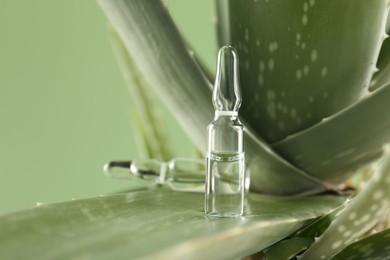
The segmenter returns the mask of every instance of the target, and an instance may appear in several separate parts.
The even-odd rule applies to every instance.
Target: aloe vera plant
[[[32,245],[25,255],[38,259],[87,257],[196,259],[201,258],[234,259],[250,255],[267,259],[354,259],[358,256],[375,259],[390,257],[388,216],[390,212],[390,154],[386,143],[390,141],[390,118],[386,112],[390,107],[390,45],[385,41],[389,1],[385,0],[215,0],[219,45],[231,45],[237,49],[240,57],[241,88],[243,93],[242,116],[247,132],[245,143],[248,169],[251,175],[251,193],[246,200],[246,212],[242,219],[212,221],[202,218],[202,194],[172,192],[165,189],[147,189],[127,194],[48,206],[0,218],[0,227],[7,231],[0,233],[0,256],[6,257],[15,256],[16,243],[25,242]],[[153,90],[165,103],[200,152],[204,150],[206,141],[205,127],[212,118],[211,91],[212,85],[205,70],[196,62],[161,1],[129,0],[98,0],[113,29],[111,34],[114,50],[138,103],[137,125],[143,130],[139,136],[146,155],[167,159],[171,154],[169,143],[161,142],[163,134],[147,93]],[[363,171],[367,177],[360,183],[361,187],[346,199],[345,195],[325,195],[329,191],[342,193],[341,184],[352,177],[361,176]],[[60,242],[64,245],[39,254],[33,240],[34,235],[47,244]],[[61,215],[62,225],[54,220]],[[48,239],[53,235],[59,236],[57,240]],[[44,219],[50,222],[48,227],[43,224]],[[71,220],[81,220],[81,226]]]

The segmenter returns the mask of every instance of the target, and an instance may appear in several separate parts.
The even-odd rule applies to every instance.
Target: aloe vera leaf
[[[314,242],[314,238],[304,237],[296,237],[281,241],[275,245],[263,251],[263,254],[266,260],[289,260],[291,259],[299,253],[306,249],[308,247]]]
[[[390,252],[390,243],[389,245],[390,237],[390,229],[386,230],[378,233],[358,241],[352,244],[347,247],[337,255],[331,258],[331,260],[343,260],[364,259],[384,259],[389,258]]]
[[[337,182],[344,180],[348,176],[348,172],[352,172],[360,166],[377,158],[381,155],[382,146],[386,143],[390,141],[390,118],[386,112],[390,107],[390,85],[387,85],[369,94],[359,102],[314,126],[273,145],[273,148],[286,159],[317,178],[320,179]]]
[[[280,0],[276,1],[262,0],[244,1],[230,0],[226,10],[219,10],[217,14],[224,13],[229,16],[230,30],[221,30],[220,34],[224,33],[222,43],[228,37],[232,46],[237,48],[242,61],[240,67],[243,100],[242,115],[256,133],[269,142],[275,142],[311,126],[357,101],[366,93],[373,73],[385,32],[385,28],[388,11],[388,1],[382,0],[367,1],[333,0],[329,1],[309,0]],[[218,8],[222,9],[227,5],[221,0]]]
[[[378,70],[374,75],[372,80],[370,84],[370,91],[374,91],[379,88],[390,83],[390,39],[386,39],[383,44],[381,50],[377,65]]]
[[[279,195],[305,195],[319,193],[328,189],[333,189],[328,184],[321,182],[302,171],[292,166],[286,161],[273,152],[266,143],[258,139],[246,128],[245,145],[247,170],[247,174],[250,174],[251,190],[261,193]]]
[[[373,91],[384,85],[388,84],[390,82],[390,78],[388,75],[390,71],[390,39],[386,39],[382,45],[377,63],[377,70],[378,70],[374,75],[371,81],[370,86],[370,91]],[[390,32],[390,12],[389,12],[386,25],[386,34],[388,35]]]
[[[329,213],[324,215],[302,229],[293,234],[287,239],[281,241],[264,250],[263,252],[267,259],[288,259],[292,258],[302,252],[310,246],[314,242],[316,238],[320,236],[325,232],[332,222],[340,213],[340,211],[344,209],[346,205],[346,202]]]
[[[206,143],[206,127],[212,120],[214,111],[211,101],[211,88],[209,83],[198,66],[192,59],[171,19],[160,1],[122,0],[99,0],[100,5],[122,40],[130,59],[132,59],[143,79],[148,85],[155,89],[175,117],[199,150],[204,151]],[[247,130],[247,136],[245,140],[246,156],[248,168],[251,173],[251,189],[266,193],[281,194],[314,193],[325,189],[322,183],[307,175],[273,152],[271,148]]]
[[[142,150],[147,151],[148,158],[155,158],[167,161],[171,159],[173,155],[164,126],[164,122],[161,115],[154,104],[157,99],[153,96],[153,92],[149,91],[150,88],[138,71],[137,68],[131,59],[129,59],[126,50],[117,34],[113,28],[109,28],[111,44],[129,87],[136,109],[136,122],[135,126],[139,128],[138,130],[142,131],[143,142],[145,146]]]
[[[137,259],[141,258],[154,259],[234,259],[257,252],[294,232],[309,223],[314,219],[330,211],[344,201],[343,197],[326,196],[286,199],[254,194],[248,194],[245,203],[245,216],[240,218],[206,219],[203,212],[203,194],[171,191],[166,188],[148,190],[67,202],[44,206],[0,217],[0,259],[7,259]]]
[[[390,154],[387,146],[385,158],[381,161],[380,166],[373,167],[373,174],[368,182],[361,192],[354,198],[346,203],[345,208],[338,213],[327,229],[306,252],[302,255],[302,259],[327,259],[333,256],[342,250],[369,230],[381,219],[390,212],[390,189],[388,188],[390,184]],[[378,167],[379,169],[374,169]]]
[[[339,215],[342,210],[346,207],[347,203],[344,203],[330,213],[323,216],[309,225],[303,229],[299,230],[297,233],[292,235],[292,237],[299,237],[316,238],[321,236],[328,228],[335,218]]]
[[[323,234],[335,218],[337,214],[339,214],[340,210],[344,209],[345,203],[328,214],[325,215],[316,220],[304,228],[291,235],[290,238],[281,241],[264,250],[263,253],[266,258],[271,260],[273,259],[277,260],[282,259],[290,259],[302,252],[310,246],[314,242],[316,238]]]
[[[211,91],[210,84],[206,79],[199,68],[193,60],[180,35],[161,1],[135,1],[117,0],[113,1],[101,0],[99,3],[111,23],[121,38],[129,56],[146,83],[153,88],[147,91],[155,91],[164,101],[173,114],[180,118],[179,123],[186,132],[191,134],[191,138],[198,147],[204,148],[205,124],[205,117],[209,120],[212,116]]]

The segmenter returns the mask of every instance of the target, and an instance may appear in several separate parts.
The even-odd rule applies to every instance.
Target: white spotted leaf
[[[383,217],[390,213],[390,189],[388,188],[390,184],[390,154],[386,148],[387,153],[384,159],[378,164],[372,167],[373,174],[362,191],[354,198],[346,203],[343,209],[338,212],[334,219],[326,230],[304,254],[299,259],[327,259],[337,254],[353,242],[358,239],[377,224]]]
[[[238,49],[241,61],[240,67],[243,101],[241,110],[243,118],[249,123],[256,133],[269,142],[279,141],[289,135],[302,131],[359,100],[367,91],[385,34],[386,21],[388,10],[388,1],[382,0],[332,0],[328,1],[318,0],[253,0],[249,1],[231,0],[217,0],[218,15],[222,14],[219,32],[222,44],[229,44]],[[225,24],[228,16],[228,25]]]
[[[199,193],[176,192],[161,188],[127,193],[41,206],[36,208],[1,216],[0,221],[0,259],[28,259],[32,260],[61,259],[210,259],[238,259],[255,253],[288,236],[320,216],[329,212],[346,200],[335,196],[322,196],[286,199],[255,194],[249,194],[245,201],[245,215],[240,218],[206,219],[203,212],[203,203],[204,195]]]
[[[353,243],[347,247],[342,251],[335,256],[330,259],[332,260],[342,260],[365,259],[375,259],[380,260],[385,259],[389,259],[390,253],[390,229],[380,232]]]
[[[295,165],[319,179],[335,182],[336,183],[345,180],[349,173],[354,173],[358,167],[363,165],[380,156],[384,144],[390,142],[390,118],[386,112],[390,103],[390,85],[386,85],[373,92],[357,103],[310,128],[273,145],[273,148]]]

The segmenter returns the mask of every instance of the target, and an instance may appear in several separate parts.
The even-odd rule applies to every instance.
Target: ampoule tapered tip
[[[239,84],[239,63],[238,54],[236,50],[231,46],[224,46],[219,49],[217,63],[216,75],[213,94],[213,103],[216,110],[223,111],[238,111],[241,104],[241,94]]]
[[[236,49],[234,47],[230,46],[222,46],[219,50],[218,54],[222,54],[220,53],[236,56],[238,56],[237,53]]]

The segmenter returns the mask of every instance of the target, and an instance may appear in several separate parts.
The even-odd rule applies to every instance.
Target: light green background
[[[31,207],[37,202],[49,203],[79,198],[95,196],[125,189],[129,185],[122,181],[108,180],[102,173],[102,164],[111,159],[130,159],[138,158],[132,131],[130,113],[132,108],[128,91],[110,47],[106,31],[106,20],[95,1],[61,0],[56,1],[46,0],[24,1],[2,0],[0,6],[0,213]],[[215,54],[215,41],[213,37],[211,18],[212,3],[208,0],[168,0],[167,4],[189,42],[209,67],[213,67]],[[174,143],[178,155],[186,153],[189,145],[184,135],[171,118],[167,118],[167,124],[175,136],[179,136]]]

